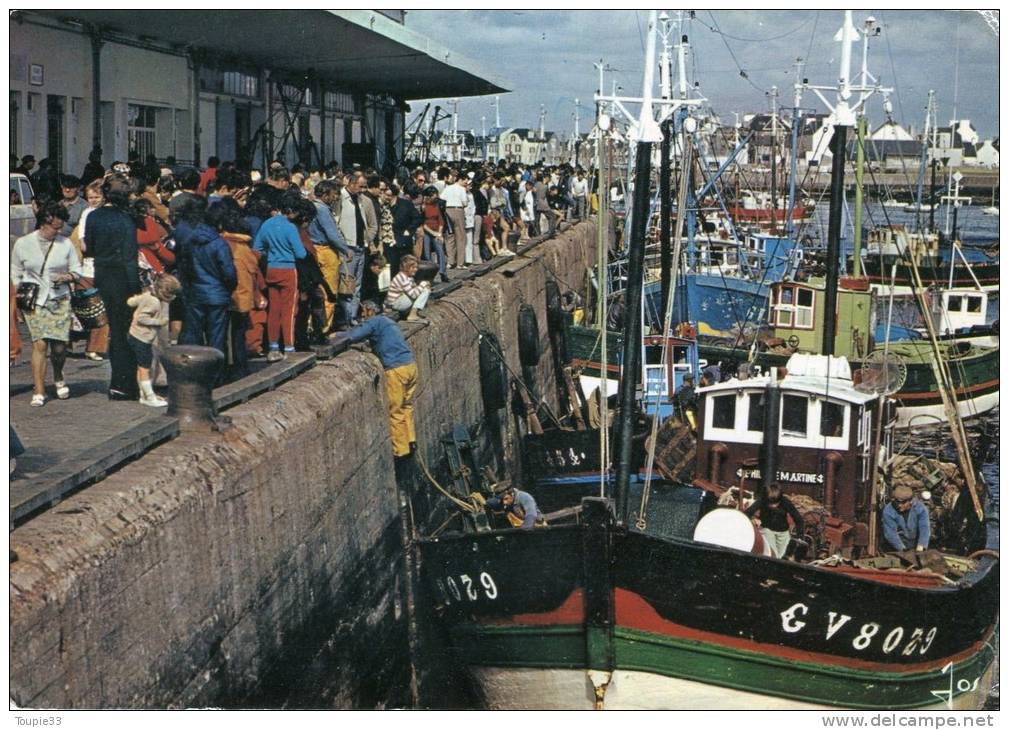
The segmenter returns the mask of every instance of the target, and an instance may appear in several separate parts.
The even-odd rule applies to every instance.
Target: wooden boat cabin
[[[771,285],[769,321],[774,337],[781,339],[794,349],[803,352],[818,352],[823,344],[823,311],[825,304],[825,278],[812,277],[804,281],[782,281]],[[872,350],[875,321],[874,299],[867,278],[842,277],[839,281],[837,301],[834,353],[838,356],[850,358],[862,358]]]
[[[868,526],[872,511],[873,443],[879,401],[876,395],[856,390],[847,358],[797,354],[789,358],[786,374],[775,368],[754,378],[736,378],[699,389],[699,422],[695,485],[719,496],[734,487],[755,495],[761,484],[762,469],[770,463],[785,494],[792,498],[799,494],[807,498],[805,504],[826,515],[824,535],[833,550],[855,549],[868,545]]]

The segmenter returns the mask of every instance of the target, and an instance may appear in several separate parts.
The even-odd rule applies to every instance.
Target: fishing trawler
[[[881,478],[893,469],[885,448],[893,427],[886,396],[893,386],[889,376],[857,382],[845,358],[832,354],[833,332],[824,333],[825,355],[793,355],[782,371],[770,368],[700,389],[695,477],[691,482],[652,480],[650,458],[643,469],[631,458],[641,319],[627,315],[621,356],[620,421],[614,485],[604,452],[598,483],[613,496],[584,497],[561,518],[533,530],[491,529],[481,518],[468,520],[466,529],[420,539],[421,580],[458,661],[475,677],[488,707],[535,709],[575,708],[750,709],[838,707],[877,709],[980,707],[990,686],[998,612],[998,522],[986,509],[986,493],[966,455],[959,470],[930,463],[929,494],[918,488],[919,500],[945,504],[958,552],[881,553],[877,516],[888,491]],[[803,504],[811,529],[800,537],[812,554],[783,559],[767,555],[758,530],[740,509],[776,481]],[[627,312],[639,312],[643,263],[651,84],[646,70],[631,228]],[[656,12],[651,11],[646,69],[653,65]],[[847,108],[840,99],[836,134],[843,149]],[[855,31],[848,11],[839,37],[850,47]],[[632,483],[641,502],[631,508]]]

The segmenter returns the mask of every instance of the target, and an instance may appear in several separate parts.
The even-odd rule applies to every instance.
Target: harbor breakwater
[[[362,708],[410,705],[406,589],[400,517],[381,366],[372,354],[352,349],[266,394],[228,411],[234,425],[222,433],[181,435],[10,532],[10,699],[20,707],[63,708],[262,707]],[[520,372],[516,318],[520,303],[536,309],[543,348],[547,352],[546,281],[557,280],[562,291],[578,286],[595,259],[596,229],[591,220],[569,229],[484,276],[469,281],[429,306],[426,326],[411,326],[409,341],[418,359],[419,383],[415,405],[419,449],[432,467],[442,461],[441,437],[455,422],[467,425],[499,472],[515,462],[517,439],[514,422],[507,410],[485,415],[481,397],[478,327],[497,335],[511,371]],[[553,400],[552,358],[543,357],[535,374],[542,392]]]

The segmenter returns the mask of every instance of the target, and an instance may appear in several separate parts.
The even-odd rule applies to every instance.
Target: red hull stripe
[[[977,642],[959,654],[937,658],[926,662],[900,665],[869,661],[795,649],[690,628],[662,618],[644,598],[626,589],[615,589],[615,608],[616,628],[633,629],[671,638],[707,644],[733,650],[740,650],[786,660],[798,661],[811,664],[831,665],[858,670],[905,674],[910,674],[939,669],[950,661],[960,662],[970,658],[983,648],[984,640]],[[576,626],[584,623],[584,589],[575,589],[559,608],[547,612],[520,614],[502,617],[489,617],[479,622],[485,626]]]
[[[941,397],[938,391],[898,393],[897,398],[901,401],[931,399],[940,399]],[[956,389],[957,396],[968,394],[998,386],[1000,381],[997,378],[992,380],[987,381],[967,387],[961,387]]]
[[[984,641],[979,641],[966,650],[954,656],[944,656],[927,662],[899,665],[861,660],[761,643],[690,628],[662,618],[647,601],[635,593],[622,589],[615,589],[615,610],[617,626],[635,629],[670,637],[715,645],[730,649],[740,650],[772,656],[777,658],[817,664],[826,664],[861,670],[894,673],[916,673],[940,668],[950,661],[958,662],[971,657],[983,646]]]

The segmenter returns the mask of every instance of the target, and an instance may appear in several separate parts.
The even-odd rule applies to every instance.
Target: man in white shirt
[[[588,195],[588,183],[583,170],[579,169],[576,178],[572,184],[572,194],[574,201],[574,216],[576,220],[580,220],[584,219],[586,215]]]
[[[445,240],[447,257],[450,267],[455,268],[465,267],[466,238],[465,211],[468,201],[468,195],[464,185],[458,180],[453,179],[453,182],[445,187],[440,196],[445,204],[445,211],[452,230]]]

